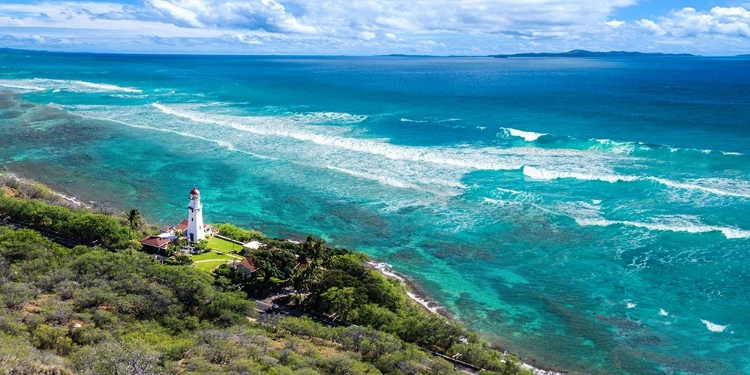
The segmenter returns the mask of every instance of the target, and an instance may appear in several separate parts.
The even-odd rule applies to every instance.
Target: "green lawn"
[[[191,258],[195,263],[195,261],[210,260],[218,260],[222,259],[227,260],[236,259],[236,256],[231,256],[226,254],[222,254],[212,251],[210,251],[205,253],[196,255],[192,255]]]
[[[213,260],[205,260],[201,262],[197,263],[194,263],[194,267],[200,270],[204,271],[208,273],[211,273],[213,269],[221,265],[226,263],[229,259],[217,259]]]
[[[225,254],[214,251],[210,251],[205,253],[191,256],[194,263],[195,268],[205,271],[210,273],[215,267],[233,260],[240,261],[244,259],[244,257],[233,254]],[[218,241],[231,245],[233,243],[223,240]],[[209,240],[209,246],[214,247]]]
[[[231,253],[242,249],[242,246],[222,239],[215,237],[213,237],[208,240],[208,244],[209,248],[223,252]]]

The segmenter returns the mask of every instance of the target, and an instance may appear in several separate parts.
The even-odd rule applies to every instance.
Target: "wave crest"
[[[727,239],[745,239],[750,238],[750,231],[737,228],[706,225],[692,218],[687,218],[679,216],[665,218],[660,222],[643,222],[631,221],[609,220],[602,218],[575,218],[576,223],[581,226],[600,226],[604,227],[609,226],[622,225],[642,228],[653,231],[667,231],[697,234],[703,233],[718,232],[722,233]]]
[[[65,80],[53,79],[36,78],[32,79],[0,80],[0,87],[4,87],[13,90],[24,92],[28,92],[52,90],[54,92],[62,91],[76,93],[113,93],[117,92],[134,93],[142,93],[141,89],[126,87],[103,83],[98,83],[76,80]]]
[[[512,128],[500,128],[505,132],[506,136],[518,137],[523,139],[528,142],[532,142],[535,141],[541,137],[548,134],[521,130]]]
[[[638,180],[638,177],[613,174],[591,174],[584,172],[562,171],[556,171],[525,165],[523,168],[523,174],[528,177],[538,180],[572,179],[588,181],[600,181],[614,183],[622,181],[626,182],[630,182]]]

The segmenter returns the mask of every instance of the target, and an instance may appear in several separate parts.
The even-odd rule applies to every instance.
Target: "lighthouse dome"
[[[192,200],[197,199],[200,195],[200,194],[199,190],[195,187],[191,190],[190,195],[190,199]]]

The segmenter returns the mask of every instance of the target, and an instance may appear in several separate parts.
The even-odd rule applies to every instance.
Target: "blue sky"
[[[0,4],[0,47],[68,51],[147,53],[307,54],[346,55],[392,54],[475,55],[527,52],[557,52],[575,49],[686,53],[709,55],[750,54],[750,0],[410,0],[115,0],[63,1],[3,0]]]

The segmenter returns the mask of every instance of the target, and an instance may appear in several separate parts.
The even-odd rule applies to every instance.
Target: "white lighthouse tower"
[[[188,223],[186,235],[187,239],[192,242],[197,242],[205,239],[205,228],[203,223],[202,210],[202,206],[200,200],[200,193],[195,186],[190,193],[190,197]]]

